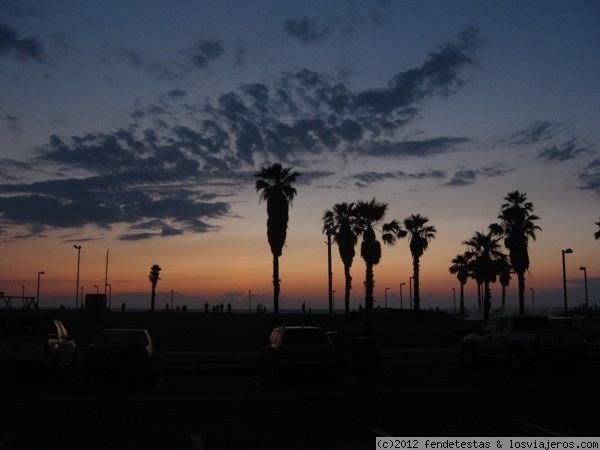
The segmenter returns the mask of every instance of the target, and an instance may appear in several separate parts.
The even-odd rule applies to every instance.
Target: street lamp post
[[[587,276],[587,272],[586,267],[583,266],[578,269],[581,270],[584,272],[585,297],[585,306],[586,314],[589,310],[588,297],[588,291]]]
[[[173,294],[174,294],[173,290],[171,290],[171,310],[173,310]]]
[[[97,291],[96,293],[98,296],[99,292],[99,286],[98,285],[94,285],[94,287],[95,287]]]
[[[251,313],[251,295],[252,291],[250,289],[248,292],[248,299],[249,309],[249,313]]]
[[[77,266],[76,289],[76,306],[75,310],[77,311],[78,310],[79,298],[79,290],[80,270],[80,254],[82,246],[80,245],[73,245],[74,248],[77,249],[78,253]]]
[[[391,288],[387,287],[385,289],[385,307],[387,310],[387,291]]]
[[[400,283],[400,308],[402,311],[403,307],[403,303],[402,290],[402,286],[406,284],[407,283]]]
[[[43,271],[39,271],[37,274],[37,289],[36,302],[35,306],[37,310],[39,307],[40,289],[40,276],[46,273]]]
[[[573,253],[573,249],[568,248],[567,249],[561,250],[562,254],[562,260],[563,280],[564,302],[565,325],[566,327],[568,324],[568,317],[567,296],[567,290],[566,275],[565,258],[565,254],[569,254]]]
[[[333,290],[332,293],[332,300],[333,310],[335,314],[335,296],[336,290]]]

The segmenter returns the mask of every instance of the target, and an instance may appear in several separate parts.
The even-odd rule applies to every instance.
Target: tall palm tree
[[[428,247],[430,241],[435,238],[436,228],[431,225],[427,225],[429,219],[419,214],[414,214],[404,220],[404,234],[408,233],[410,237],[409,245],[413,260],[413,275],[414,309],[418,312],[420,308],[420,294],[419,285],[420,259]]]
[[[486,235],[481,232],[476,232],[472,238],[462,243],[471,248],[465,254],[469,262],[470,269],[478,280],[482,280],[484,291],[484,312],[483,319],[488,320],[491,306],[491,297],[490,284],[496,281],[502,265],[506,259],[506,255],[501,252],[501,247],[499,243],[500,238],[495,238],[491,228]]]
[[[361,245],[361,256],[365,262],[366,266],[365,287],[365,305],[367,332],[371,333],[373,330],[372,317],[372,311],[374,300],[373,292],[375,284],[374,279],[374,266],[379,263],[382,255],[381,248],[381,244],[377,239],[376,231],[378,226],[384,218],[389,204],[378,202],[374,198],[370,201],[360,201],[356,203],[356,212],[358,219],[357,224],[363,237]],[[400,230],[398,222],[394,221],[381,225],[381,237],[383,242],[391,246],[395,244],[397,235]]]
[[[323,232],[327,232],[330,230],[335,230],[334,241],[337,243],[340,256],[344,265],[345,285],[345,312],[347,318],[350,312],[350,292],[352,288],[352,277],[350,272],[355,254],[355,247],[357,243],[359,230],[357,230],[357,217],[354,203],[345,203],[335,204],[332,210],[325,210],[323,217]]]
[[[528,271],[530,262],[528,251],[529,238],[536,239],[536,230],[542,230],[539,226],[535,225],[535,221],[540,218],[533,214],[533,204],[527,201],[527,195],[518,191],[513,191],[503,198],[507,202],[501,205],[501,210],[498,216],[501,222],[500,224],[492,224],[491,228],[494,234],[498,236],[504,237],[504,245],[509,251],[510,262],[514,272],[516,273],[518,281],[519,301],[519,314],[525,314],[525,301],[524,297],[525,287],[525,272]]]
[[[150,309],[153,313],[155,310],[155,306],[156,288],[157,284],[160,279],[160,271],[162,270],[160,266],[156,264],[151,266],[150,272],[148,277],[151,283],[151,289],[152,287],[151,296],[151,307]]]
[[[451,261],[453,265],[449,267],[450,274],[456,274],[458,280],[460,284],[460,314],[463,319],[465,318],[464,299],[464,286],[468,280],[469,274],[468,260],[466,254],[459,254]]]
[[[599,230],[594,233],[594,237],[596,240],[600,240],[600,230],[599,228]],[[599,222],[595,222],[595,226],[596,225],[600,228],[600,221]]]
[[[256,179],[255,186],[256,191],[260,193],[259,201],[265,200],[267,204],[267,236],[273,258],[274,311],[274,320],[278,322],[280,284],[279,271],[279,258],[286,240],[289,216],[289,207],[297,193],[294,185],[299,174],[290,167],[283,168],[280,163],[275,163],[268,167],[264,167],[255,174]]]

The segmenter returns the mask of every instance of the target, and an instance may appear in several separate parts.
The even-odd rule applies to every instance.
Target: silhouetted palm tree
[[[373,293],[375,285],[373,267],[379,263],[382,255],[380,242],[377,240],[376,231],[376,226],[384,219],[388,204],[378,202],[374,199],[370,201],[361,201],[357,202],[355,210],[358,218],[357,224],[361,232],[363,239],[361,245],[361,256],[365,262],[366,266],[365,287],[365,305],[367,332],[373,332],[372,321],[372,311],[374,300]],[[382,239],[384,243],[393,246],[396,241],[396,237],[400,229],[398,222],[394,220],[393,222],[383,224],[381,229]]]
[[[329,230],[335,230],[334,241],[337,243],[340,256],[344,265],[345,283],[345,312],[347,318],[349,316],[350,308],[350,292],[352,288],[352,277],[350,271],[355,253],[355,247],[357,243],[360,230],[356,230],[357,224],[357,217],[354,203],[349,203],[343,203],[334,205],[333,209],[324,211],[323,219],[323,232],[329,232]]]
[[[477,278],[482,280],[484,291],[484,311],[483,320],[489,319],[489,313],[491,306],[491,297],[490,284],[496,281],[502,265],[502,261],[506,261],[506,256],[501,252],[499,243],[500,238],[495,238],[491,228],[487,235],[477,231],[472,238],[462,243],[471,249],[464,253],[469,261],[470,270],[474,273]]]
[[[296,189],[293,187],[299,174],[298,172],[291,172],[291,167],[284,168],[278,162],[268,167],[263,167],[259,172],[255,173],[256,180],[255,185],[256,191],[260,193],[260,200],[267,201],[267,236],[273,258],[274,311],[274,320],[278,322],[280,284],[279,271],[279,258],[286,240],[289,216],[289,207],[297,193]]]
[[[414,309],[418,312],[420,308],[420,294],[419,283],[420,259],[428,247],[430,241],[435,238],[436,228],[431,225],[427,225],[429,219],[419,214],[414,214],[404,220],[404,235],[409,234],[410,238],[409,245],[413,260],[413,276],[414,298]]]
[[[451,261],[453,265],[449,267],[450,274],[456,274],[458,280],[460,284],[460,314],[463,319],[465,318],[464,301],[464,286],[468,279],[469,275],[468,260],[465,254],[459,254]]]
[[[540,218],[533,214],[533,204],[527,201],[526,194],[515,191],[508,194],[504,199],[507,202],[501,205],[501,210],[498,216],[502,223],[498,224],[492,224],[491,228],[494,234],[498,236],[504,237],[504,245],[509,251],[510,262],[514,272],[517,274],[518,281],[519,301],[519,314],[525,314],[525,302],[524,298],[525,286],[525,273],[529,268],[530,261],[528,253],[528,248],[529,238],[536,239],[535,231],[542,229],[533,223]]]
[[[594,233],[594,237],[596,240],[600,240],[600,230],[599,230]],[[600,220],[599,222],[595,222],[595,223],[600,229]]]
[[[151,307],[150,309],[153,313],[155,310],[155,306],[156,288],[157,284],[160,279],[159,275],[161,270],[162,270],[160,266],[156,264],[151,266],[149,277],[148,275],[150,281],[152,289],[151,294]]]

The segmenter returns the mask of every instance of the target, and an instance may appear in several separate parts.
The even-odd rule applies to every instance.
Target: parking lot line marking
[[[372,428],[371,431],[378,437],[388,437],[393,436],[381,429],[377,428]]]
[[[1,439],[0,440],[0,448],[1,448],[7,445],[13,438],[13,436],[7,436]]]
[[[448,381],[444,378],[427,375],[425,375],[411,371],[406,371],[405,369],[404,373],[411,375],[420,377],[431,380],[440,382],[445,383]]]
[[[337,376],[336,378],[348,384],[357,385],[361,384],[360,383],[354,380],[349,379],[344,377]]]
[[[205,450],[205,448],[203,440],[201,435],[193,434],[194,435],[190,435],[190,442],[192,446],[193,450]]]
[[[262,384],[255,379],[255,378],[248,376],[245,378],[250,381],[254,386],[258,387],[262,387]]]
[[[521,422],[524,426],[536,429],[536,430],[544,432],[556,437],[564,437],[567,436],[563,434],[550,429],[542,426],[527,422]]]

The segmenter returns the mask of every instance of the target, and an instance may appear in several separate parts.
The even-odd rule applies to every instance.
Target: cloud
[[[514,169],[509,168],[498,162],[494,167],[490,166],[477,169],[463,169],[456,171],[450,180],[444,185],[449,186],[464,186],[474,184],[478,177],[482,177],[493,178],[505,175],[513,171]]]
[[[25,62],[29,60],[36,62],[42,62],[45,56],[42,44],[38,40],[31,38],[25,38],[19,39],[17,32],[7,25],[0,23],[0,57],[11,57],[18,61]]]
[[[502,143],[508,143],[512,145],[526,145],[535,144],[547,141],[557,136],[562,128],[562,124],[546,121],[537,121],[526,128],[511,134],[508,139],[501,140]]]
[[[393,180],[408,180],[437,179],[442,179],[446,178],[446,172],[439,170],[430,170],[416,173],[407,173],[403,171],[391,171],[385,172],[365,171],[351,175],[342,179],[340,183],[351,182],[358,188],[361,189],[369,187],[373,184]]]
[[[600,159],[597,158],[592,161],[584,168],[578,172],[577,176],[578,180],[582,183],[579,188],[582,190],[589,190],[593,191],[600,196]]]
[[[155,76],[159,79],[171,81],[184,76],[189,70],[182,65],[178,63],[154,60],[146,57],[132,50],[121,48],[117,51],[117,55],[127,60],[133,67],[141,69],[150,75]]]
[[[578,145],[578,138],[573,138],[566,142],[546,148],[539,152],[536,158],[548,162],[562,162],[574,159],[581,155],[587,155],[596,153],[592,150]]]
[[[284,31],[288,37],[295,39],[304,44],[317,43],[321,42],[329,35],[330,31],[329,27],[327,25],[318,23],[313,19],[304,16],[303,18],[295,20],[286,20],[284,23]]]
[[[36,182],[20,183],[4,170],[4,184],[0,184],[0,218],[5,223],[40,228],[80,228],[89,223],[108,230],[116,224],[128,227],[119,239],[146,239],[215,230],[212,220],[230,215],[230,204],[218,198],[231,194],[231,187],[244,183],[251,185],[254,168],[268,160],[298,166],[314,167],[313,162],[352,155],[380,158],[425,157],[451,152],[471,142],[469,138],[444,136],[420,140],[403,140],[396,137],[417,115],[422,101],[428,97],[449,94],[465,84],[460,72],[477,64],[476,52],[482,40],[476,29],[470,28],[460,33],[457,39],[441,45],[418,68],[395,74],[387,87],[355,91],[334,76],[306,70],[286,72],[266,83],[248,83],[201,105],[178,104],[188,93],[176,87],[161,95],[158,102],[145,107],[138,104],[131,115],[135,122],[110,131],[85,133],[68,137],[53,135],[37,151],[37,157],[30,162],[30,171],[43,164],[46,173],[36,173]],[[412,174],[400,172],[358,174],[348,180],[361,187],[387,179],[446,179],[445,172],[431,170]],[[133,64],[149,72],[176,75],[184,70],[177,66],[152,62],[131,51],[121,49],[120,54]],[[225,50],[219,41],[204,41],[194,49],[195,65],[203,68],[220,58]],[[303,183],[332,176],[326,170],[307,170]],[[193,122],[182,122],[180,114],[193,115]],[[490,171],[480,170],[478,176],[492,176]],[[457,174],[456,179],[469,180],[465,175]]]
[[[191,62],[194,67],[201,68],[206,68],[208,64],[218,59],[223,55],[224,51],[223,44],[219,41],[213,41],[207,40],[201,42],[193,48],[193,53],[191,58]]]

